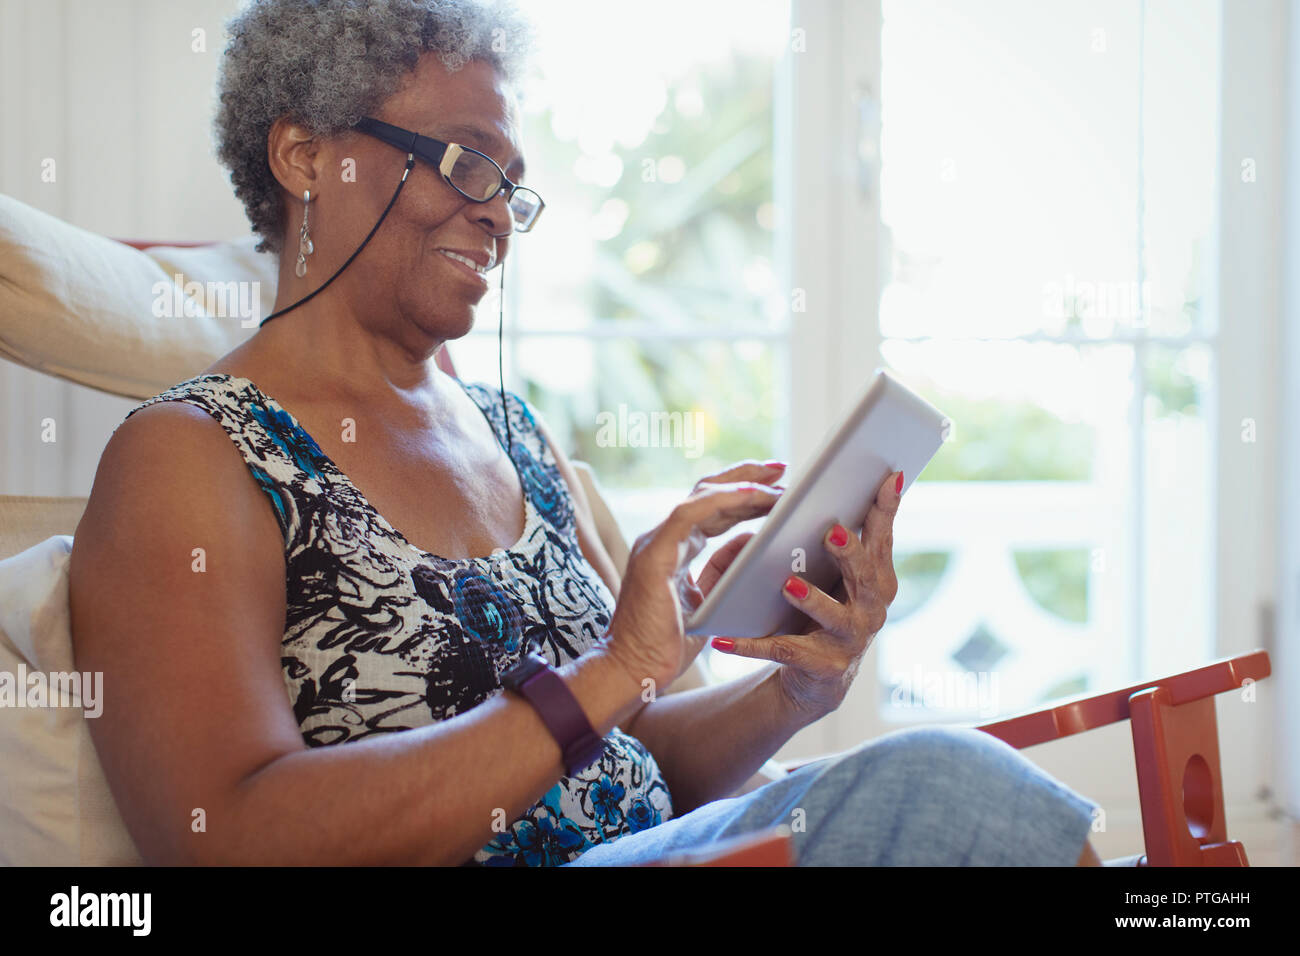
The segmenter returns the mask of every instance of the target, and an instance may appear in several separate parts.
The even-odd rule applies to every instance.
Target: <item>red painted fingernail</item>
[[[904,474],[900,471],[896,480],[895,487],[896,494],[901,495],[904,483]]]
[[[786,590],[798,599],[803,599],[809,594],[808,585],[795,576],[791,576],[787,578],[784,586]]]
[[[763,466],[770,469],[785,469],[788,465],[784,462],[776,460],[770,460],[762,463]]]
[[[711,642],[711,646],[716,649],[723,651],[730,651],[734,648],[735,644],[733,639],[721,637],[715,637]]]
[[[842,547],[846,544],[848,539],[847,530],[837,523],[833,528],[830,535],[830,542],[837,547]]]

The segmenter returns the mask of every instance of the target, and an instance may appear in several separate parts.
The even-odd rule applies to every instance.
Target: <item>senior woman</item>
[[[1093,807],[999,741],[973,730],[932,728],[899,732],[811,765],[743,797],[727,797],[797,731],[836,709],[897,590],[890,549],[901,475],[880,486],[861,537],[830,527],[824,543],[845,573],[844,601],[794,582],[784,595],[815,621],[804,634],[734,641],[733,652],[771,662],[752,676],[687,692],[656,696],[689,666],[701,643],[683,635],[682,611],[709,590],[745,538],[724,545],[694,582],[685,567],[705,539],[768,511],[779,495],[780,464],[745,462],[703,479],[660,525],[637,539],[622,581],[601,545],[575,472],[532,408],[516,395],[450,379],[435,366],[438,348],[470,331],[486,279],[541,208],[526,188],[515,84],[528,30],[511,9],[443,0],[255,0],[235,18],[221,73],[219,153],[265,247],[280,254],[275,319],[207,370],[133,409],[106,446],[71,558],[71,603],[77,668],[103,672],[108,702],[91,733],[127,829],[147,862],[241,864],[618,864],[638,862],[789,821],[800,864],[1096,864],[1087,836]]]

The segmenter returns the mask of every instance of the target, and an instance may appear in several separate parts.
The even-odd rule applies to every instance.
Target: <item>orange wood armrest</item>
[[[694,851],[673,855],[646,865],[655,866],[725,866],[748,867],[782,867],[794,865],[790,827],[782,825],[754,834],[748,834],[718,843],[708,850]]]
[[[1140,691],[1158,686],[1168,692],[1168,705],[1175,706],[1239,688],[1245,680],[1260,680],[1272,674],[1267,651],[1258,650],[1240,656],[1221,659],[1195,669],[1168,677],[1151,680],[1122,689],[1094,696],[1070,699],[1041,710],[1004,719],[976,728],[999,738],[1018,749],[1042,743],[1128,719],[1130,715],[1130,698]]]
[[[1216,695],[1240,687],[1245,679],[1260,680],[1272,674],[1267,651],[1257,650],[1244,655],[1218,660],[1190,671],[1098,695],[1066,699],[1047,708],[1003,719],[975,728],[999,738],[1018,749],[1046,742],[1130,718],[1130,697],[1138,691],[1159,686],[1169,691],[1171,706]],[[781,762],[782,766],[791,772],[832,754]]]

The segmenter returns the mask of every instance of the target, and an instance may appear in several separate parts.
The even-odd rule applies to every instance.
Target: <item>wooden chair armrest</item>
[[[1245,866],[1249,864],[1241,842],[1228,840],[1213,697],[1271,675],[1268,652],[1257,650],[1247,654],[1221,659],[1195,669],[1102,694],[1068,699],[1041,710],[1000,720],[976,728],[1020,749],[1125,720],[1131,721],[1146,853],[1117,863],[1144,866]],[[812,762],[806,759],[785,765],[788,773]]]
[[[976,728],[1020,749],[1128,719],[1130,715],[1130,698],[1137,692],[1158,686],[1167,690],[1171,707],[1239,688],[1246,679],[1259,680],[1272,674],[1268,652],[1257,650],[1247,654],[1221,659],[1189,671],[1101,694],[1067,699],[1043,709],[1006,718]],[[784,769],[790,772],[830,755],[821,755],[782,762]]]
[[[1094,696],[1082,696],[1054,704],[1047,708],[996,721],[977,728],[1020,749],[1129,719],[1131,697],[1140,691],[1158,686],[1168,692],[1168,704],[1174,706],[1209,697],[1238,688],[1247,680],[1258,680],[1270,676],[1271,668],[1267,651],[1257,650],[1247,654],[1218,660],[1189,671]]]

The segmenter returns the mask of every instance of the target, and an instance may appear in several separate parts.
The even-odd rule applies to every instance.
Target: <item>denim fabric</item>
[[[897,731],[843,753],[817,761],[743,796],[718,800],[652,828],[589,849],[569,866],[637,865],[672,854],[705,848],[711,843],[785,823],[792,826],[796,863],[803,866],[1063,866],[1076,864],[1090,830],[1095,803],[1071,791],[1004,742],[971,728],[925,727]]]

